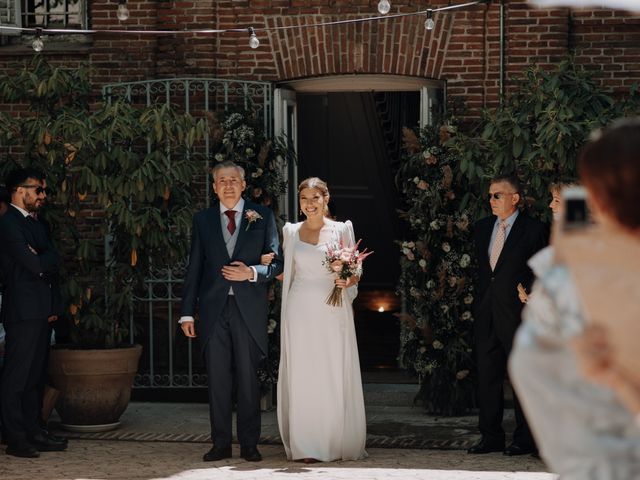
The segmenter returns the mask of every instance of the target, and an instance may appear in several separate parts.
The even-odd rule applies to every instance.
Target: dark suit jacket
[[[0,265],[5,283],[2,310],[2,320],[6,323],[46,318],[53,314],[59,314],[56,298],[52,293],[52,283],[56,281],[61,258],[53,246],[44,225],[31,224],[15,207],[9,205],[9,210],[0,220]],[[30,251],[29,246],[37,250],[37,255]]]
[[[477,221],[474,230],[475,253],[478,264],[478,277],[474,313],[476,336],[487,334],[492,327],[499,339],[510,347],[515,332],[519,324],[523,305],[518,296],[517,286],[520,282],[529,292],[533,281],[533,273],[527,264],[528,260],[548,243],[548,228],[541,222],[520,211],[509,233],[495,268],[492,272],[489,262],[489,245],[496,217],[490,216]]]
[[[267,282],[274,279],[283,269],[282,254],[274,215],[271,209],[246,201],[245,202],[236,245],[232,257],[228,255],[222,232],[219,202],[194,215],[190,259],[182,293],[181,316],[194,316],[198,306],[199,316],[195,323],[203,349],[214,325],[218,320],[225,305],[230,287],[232,287],[239,310],[251,334],[262,351],[266,354],[268,337],[267,328],[268,303],[267,296]],[[224,279],[221,272],[223,266],[233,261],[240,261],[249,266],[255,266],[258,274],[257,282],[231,282]],[[277,255],[269,266],[260,266],[260,255],[274,251]],[[245,215],[248,208],[257,212],[263,217],[248,225]]]

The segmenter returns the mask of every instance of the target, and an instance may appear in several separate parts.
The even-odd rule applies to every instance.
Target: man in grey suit
[[[219,201],[194,216],[190,259],[183,290],[180,323],[185,336],[193,338],[198,333],[208,375],[212,447],[203,457],[204,461],[215,461],[231,457],[232,423],[232,385],[234,371],[237,388],[237,434],[241,449],[241,457],[248,461],[260,461],[262,457],[257,448],[260,432],[260,387],[257,372],[258,366],[267,354],[267,318],[268,312],[267,283],[284,270],[274,214],[270,209],[244,200],[242,194],[246,187],[243,168],[231,162],[224,162],[213,167],[213,187]],[[276,253],[271,265],[260,265],[260,256],[267,253]],[[194,319],[197,306],[199,313],[197,324]]]

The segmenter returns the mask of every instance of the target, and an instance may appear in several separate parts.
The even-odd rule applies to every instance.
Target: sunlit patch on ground
[[[165,478],[169,479],[192,480],[215,480],[219,479],[238,480],[251,480],[266,479],[270,480],[315,479],[383,480],[401,479],[406,480],[555,480],[556,476],[548,473],[538,472],[506,472],[490,471],[486,472],[472,471],[420,469],[413,469],[399,468],[395,469],[379,468],[345,468],[294,466],[277,469],[242,466],[230,466],[226,467],[190,470]]]

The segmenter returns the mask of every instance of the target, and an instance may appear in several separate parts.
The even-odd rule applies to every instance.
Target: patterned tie
[[[226,214],[229,220],[227,227],[227,228],[231,235],[233,235],[236,229],[236,225],[235,218],[236,211],[234,210],[226,210],[224,213]]]
[[[492,271],[494,270],[503,248],[505,243],[506,235],[507,222],[503,220],[499,224],[497,233],[492,246],[490,258],[489,260]]]

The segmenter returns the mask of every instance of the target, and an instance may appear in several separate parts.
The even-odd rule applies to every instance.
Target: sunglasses
[[[498,192],[494,193],[489,193],[488,196],[488,200],[491,200],[492,198],[496,200],[498,200],[502,199],[503,196],[508,195],[513,195],[517,193],[518,192]]]
[[[46,187],[43,187],[39,185],[20,185],[18,186],[22,188],[35,189],[35,191],[36,195],[40,195],[44,193],[44,194],[49,195],[52,193],[50,188]]]

